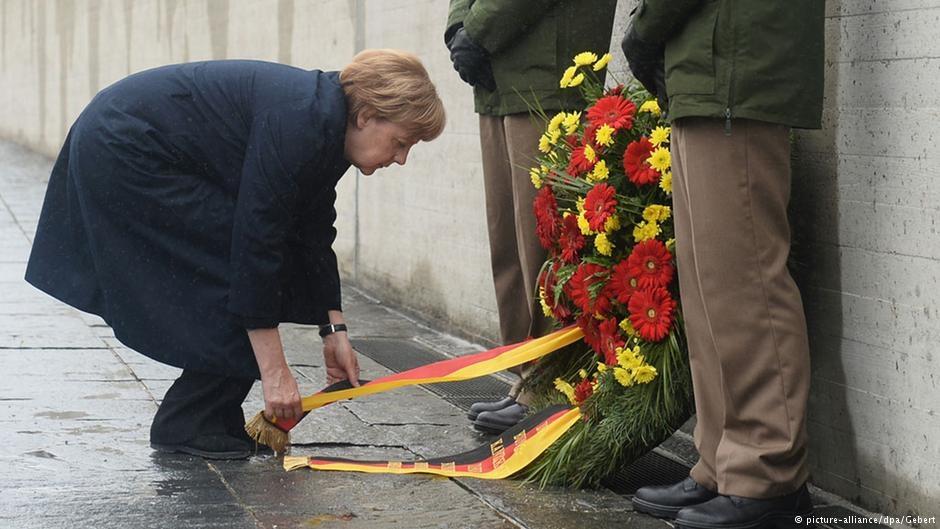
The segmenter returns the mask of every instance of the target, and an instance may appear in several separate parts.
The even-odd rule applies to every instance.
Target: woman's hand
[[[261,375],[265,405],[264,413],[267,418],[300,419],[302,413],[301,398],[297,384],[287,364],[278,330],[277,328],[248,330],[248,334],[259,368]]]

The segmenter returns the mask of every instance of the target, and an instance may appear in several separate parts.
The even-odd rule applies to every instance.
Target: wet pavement
[[[667,523],[633,513],[626,498],[607,491],[542,490],[516,481],[490,481],[419,476],[389,476],[303,470],[286,473],[275,456],[256,456],[244,461],[215,462],[152,452],[148,442],[149,425],[161,397],[180,371],[152,361],[122,346],[100,319],[67,307],[38,291],[21,280],[52,161],[5,142],[0,142],[0,404],[0,528],[112,527],[277,528],[293,527],[352,528],[605,528],[610,527],[663,528]],[[293,431],[292,455],[320,454],[382,459],[439,456],[472,449],[488,440],[470,428],[463,411],[423,388],[404,388],[393,392],[340,403],[313,412]],[[431,330],[353,288],[345,288],[345,307],[353,338],[390,338],[406,340],[453,355],[479,351],[480,347]],[[286,349],[304,394],[314,392],[324,384],[320,339],[310,327],[282,326]],[[387,375],[388,369],[360,355],[363,379]],[[263,407],[258,383],[244,406],[249,417]]]

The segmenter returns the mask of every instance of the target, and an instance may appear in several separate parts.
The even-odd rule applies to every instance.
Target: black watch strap
[[[319,336],[323,337],[327,336],[336,332],[347,331],[347,327],[346,324],[332,324],[322,325],[319,328]]]

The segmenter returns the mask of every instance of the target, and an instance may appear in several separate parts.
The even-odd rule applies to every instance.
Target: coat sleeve
[[[292,146],[303,142],[304,135],[292,129],[300,120],[290,120],[284,113],[266,111],[252,122],[234,215],[230,261],[231,273],[228,309],[243,320],[247,328],[263,328],[276,327],[279,322],[282,294],[279,274],[283,263],[286,240],[293,216],[298,188],[293,178],[298,168]]]
[[[683,25],[688,18],[702,4],[704,0],[642,0],[634,13],[633,20],[634,28],[641,39],[647,42],[660,44],[670,39]]]
[[[449,41],[452,36],[459,28],[463,26],[464,20],[468,13],[471,0],[450,0],[448,19],[446,24],[444,38],[445,44]]]
[[[327,310],[342,310],[341,295],[341,287],[336,255],[332,248],[337,232],[334,225],[337,216],[335,207],[336,191],[332,186],[320,193],[316,200],[311,200],[298,218],[299,226],[294,232],[299,235],[297,243],[301,246],[303,265],[309,274],[309,291],[313,293],[317,308],[323,311],[317,315],[318,321],[328,323]]]
[[[543,16],[553,8],[561,0],[476,0],[470,7],[463,21],[466,32],[471,39],[491,53],[498,53],[513,43]]]

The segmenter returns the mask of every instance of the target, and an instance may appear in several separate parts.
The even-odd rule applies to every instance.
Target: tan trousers
[[[500,339],[504,345],[543,335],[551,327],[542,312],[536,293],[538,273],[546,257],[546,252],[540,245],[536,234],[533,201],[537,191],[531,183],[529,172],[538,153],[537,146],[541,131],[537,123],[527,114],[515,114],[506,116],[480,116],[480,134],[484,179],[486,210],[492,268],[500,327]],[[525,397],[518,395],[518,383],[510,394],[525,403]]]
[[[690,472],[697,483],[722,494],[764,499],[793,492],[808,478],[807,461],[806,408],[810,383],[809,356],[806,326],[800,294],[786,267],[790,243],[787,209],[790,191],[790,153],[787,127],[750,120],[735,120],[728,135],[722,119],[685,118],[673,124],[672,140],[674,204],[678,269],[698,421],[693,435],[701,459]]]

